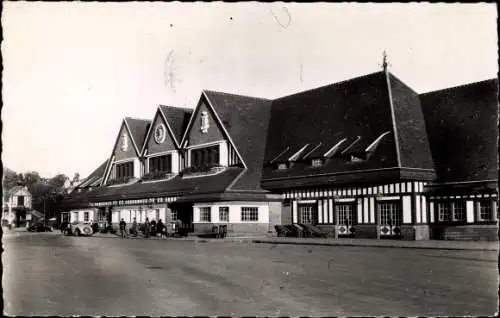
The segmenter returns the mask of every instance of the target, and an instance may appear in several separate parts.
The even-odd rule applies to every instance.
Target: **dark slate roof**
[[[75,189],[80,187],[85,184],[86,185],[90,184],[94,182],[98,179],[102,177],[104,173],[109,160],[110,159],[108,159],[103,162],[103,163],[81,182],[80,183],[80,184],[75,187]]]
[[[176,143],[180,145],[180,143],[193,111],[192,109],[186,108],[177,107],[160,105],[159,107],[161,111],[167,120],[169,125],[173,132]]]
[[[241,173],[243,169],[238,167],[232,167],[216,175],[191,178],[184,178],[179,175],[169,180],[165,181],[138,183],[120,186],[107,186],[99,188],[88,193],[88,199],[92,202],[109,201],[114,200],[131,199],[135,199],[151,197],[172,196],[179,196],[185,194],[219,193],[224,192],[231,182]]]
[[[242,157],[248,168],[230,188],[234,190],[260,190],[260,184],[265,147],[268,131],[271,105],[271,101],[266,99],[232,94],[218,92],[205,90],[204,93],[220,118],[224,126]]]
[[[137,146],[137,148],[138,148],[140,152],[142,148],[150,125],[151,125],[151,120],[138,119],[129,117],[126,117],[125,120],[126,121],[132,135],[131,137],[134,141]]]
[[[420,96],[432,153],[437,175],[440,182],[451,182],[489,180],[496,180],[498,176],[497,168],[498,150],[498,79],[488,80],[422,94]]]
[[[430,147],[426,130],[425,122],[420,100],[419,95],[395,76],[389,73],[389,80],[391,87],[392,99],[394,107],[395,122],[399,146],[401,166],[403,167],[427,169],[434,169]]]
[[[318,88],[278,99],[273,102],[271,114],[265,159],[266,164],[279,152],[287,147],[298,148],[306,144],[316,145],[322,142],[322,150],[327,151],[344,138],[349,139],[342,144],[337,153],[321,167],[310,170],[310,163],[295,163],[291,169],[279,171],[272,165],[265,165],[264,170],[264,179],[269,179],[351,171],[394,167],[398,166],[395,143],[393,133],[383,138],[377,149],[369,160],[353,164],[344,158],[340,157],[341,152],[353,143],[357,136],[370,141],[374,140],[383,133],[393,129],[388,89],[385,73],[379,72],[346,81]]]

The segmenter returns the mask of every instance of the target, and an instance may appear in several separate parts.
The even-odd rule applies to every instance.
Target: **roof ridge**
[[[219,94],[224,95],[238,96],[239,97],[255,99],[260,100],[268,101],[272,101],[273,99],[266,98],[240,94],[230,93],[218,91],[207,89],[203,89],[202,91],[206,92]]]
[[[193,110],[193,108],[181,106],[175,106],[169,105],[159,104],[159,107],[165,107],[177,109],[188,111],[192,112]]]
[[[338,82],[331,83],[323,85],[313,88],[302,91],[301,91],[287,95],[275,98],[273,101],[281,100],[287,98],[293,97],[304,93],[311,92],[318,89],[325,88],[346,83],[350,81],[359,80],[376,74],[380,74],[384,72],[382,71],[376,71],[378,72],[374,72],[359,76],[355,77],[349,78],[345,80]]]
[[[498,79],[497,77],[495,78],[491,78],[483,80],[477,81],[471,83],[467,83],[453,86],[447,87],[418,94],[419,96],[426,95],[439,92],[443,92],[443,91],[456,89],[460,88],[464,88],[470,86],[476,85],[482,83],[484,83],[492,81],[497,81],[498,83]]]
[[[134,117],[126,116],[125,119],[139,120],[142,121],[151,122],[151,120],[149,119],[138,118]]]

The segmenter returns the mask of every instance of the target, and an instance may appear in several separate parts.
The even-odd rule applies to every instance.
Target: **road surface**
[[[7,315],[106,315],[110,316],[127,315],[192,315],[323,316],[381,315],[396,316],[438,316],[491,315],[497,310],[498,281],[497,252],[424,250],[420,249],[276,245],[227,242],[196,243],[191,241],[66,237],[55,234],[23,233],[4,237],[3,265],[4,310]]]

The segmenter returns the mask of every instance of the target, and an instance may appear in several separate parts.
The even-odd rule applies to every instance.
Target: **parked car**
[[[51,227],[39,222],[40,223],[34,223],[30,225],[27,229],[28,231],[33,232],[50,232],[52,231]]]
[[[65,231],[63,232],[67,235],[80,236],[90,236],[94,234],[94,232],[90,223],[86,222],[79,222],[81,223],[77,223],[69,224]]]

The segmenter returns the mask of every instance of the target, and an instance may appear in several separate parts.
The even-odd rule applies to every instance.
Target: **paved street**
[[[272,315],[346,316],[351,315],[427,316],[446,315],[492,315],[497,309],[498,282],[497,252],[466,251],[330,246],[273,245],[231,242],[215,242],[197,243],[192,241],[158,240],[129,240],[98,238],[64,237],[57,234],[17,233],[4,237],[4,252],[2,256],[4,267],[3,284],[6,315],[234,315]]]

